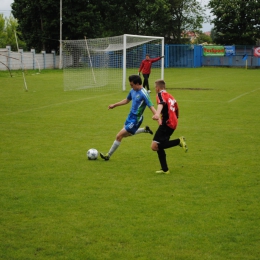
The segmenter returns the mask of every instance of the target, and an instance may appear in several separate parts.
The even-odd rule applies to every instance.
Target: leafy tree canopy
[[[4,48],[7,46],[11,46],[11,50],[16,51],[17,51],[17,44],[18,43],[18,47],[24,49],[22,48],[26,48],[26,46],[25,42],[24,42],[17,37],[17,42],[16,44],[15,31],[18,36],[20,35],[20,32],[17,32],[17,30],[18,24],[16,19],[15,19],[11,14],[9,18],[4,18],[3,14],[0,14],[0,48]]]
[[[260,0],[210,0],[209,7],[213,10],[210,12],[214,15],[214,19],[212,21],[214,24],[214,42],[221,44],[229,44],[254,45],[260,37]]]
[[[201,33],[198,38],[197,41],[198,44],[209,44],[213,43],[211,36],[204,34],[206,33]]]
[[[62,39],[83,39],[85,35],[88,38],[98,38],[126,34],[135,34],[164,36],[167,43],[181,43],[182,39],[182,32],[186,30],[197,31],[202,28],[202,24],[205,17],[205,10],[197,0],[138,0],[130,0],[126,1],[122,0],[62,0]],[[60,1],[56,0],[14,0],[12,7],[13,16],[19,20],[19,28],[29,48],[34,48],[38,51],[45,50],[48,52],[53,49],[58,50],[59,46],[60,30]]]

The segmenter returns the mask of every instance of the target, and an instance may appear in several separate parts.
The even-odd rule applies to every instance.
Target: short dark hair
[[[142,80],[140,76],[138,75],[133,75],[129,76],[129,82],[134,82],[132,83],[136,84],[142,85]]]
[[[159,79],[155,81],[156,86],[157,86],[161,89],[162,89],[166,88],[166,84],[164,80],[163,79]]]

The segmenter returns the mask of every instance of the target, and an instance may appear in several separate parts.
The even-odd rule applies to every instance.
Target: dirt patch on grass
[[[187,87],[189,88],[166,88],[168,89],[183,90],[195,90],[199,91],[206,90],[213,90],[215,89],[205,88],[191,88]]]

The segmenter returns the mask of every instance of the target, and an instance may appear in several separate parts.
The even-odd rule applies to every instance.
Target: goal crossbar
[[[116,87],[122,90],[126,90],[126,74],[137,74],[141,62],[145,57],[146,53],[149,53],[152,58],[164,55],[164,37],[148,36],[124,34],[125,35],[103,38],[79,40],[63,40],[63,52],[64,90],[98,89],[105,87],[109,89]],[[163,60],[156,62],[155,68],[152,74],[156,79],[164,77],[164,67]],[[158,73],[160,70],[160,76]]]

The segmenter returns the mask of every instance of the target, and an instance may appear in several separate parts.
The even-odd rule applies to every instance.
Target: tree
[[[22,34],[18,31],[17,30],[18,24],[16,19],[15,19],[11,14],[9,18],[4,18],[3,14],[0,14],[0,48],[4,48],[7,46],[11,46],[11,50],[17,50],[17,45],[15,35],[15,31],[18,36]],[[24,42],[17,37],[18,43],[19,48],[26,48],[26,46],[25,42]]]
[[[6,38],[5,25],[5,20],[2,13],[1,15],[0,13],[0,48],[6,47],[5,46],[6,42]]]
[[[182,32],[186,30],[198,30],[202,27],[202,23],[205,16],[204,10],[196,0],[128,0],[63,0],[62,20],[63,24],[62,31],[62,39],[83,39],[85,35],[88,38],[98,38],[126,34],[135,34],[164,36],[167,43],[181,43],[182,39]],[[60,1],[56,0],[14,0],[12,6],[13,14],[18,20],[19,24],[19,28],[29,48],[33,47],[38,51],[45,50],[49,52],[53,49],[58,50],[59,46],[59,34],[60,20],[59,7]]]
[[[200,5],[196,0],[180,0],[178,1],[170,0],[171,6],[170,10],[171,18],[169,21],[169,28],[170,30],[168,40],[173,43],[182,43],[182,34],[187,31],[194,32],[194,33],[199,32],[202,27],[203,21],[207,19],[205,13],[205,8]]]
[[[183,32],[188,30],[195,31],[199,31],[202,27],[203,20],[207,19],[205,12],[205,8],[200,5],[196,0],[150,0],[148,5],[147,0],[138,0],[140,1],[132,0],[125,1],[119,0],[107,0],[106,2],[105,13],[102,12],[102,18],[106,21],[105,26],[107,32],[111,32],[115,35],[123,34],[125,33],[134,34],[151,35],[164,36],[167,43],[180,43],[183,41],[182,36]]]
[[[260,0],[210,0],[209,4],[208,6],[212,9],[211,13],[214,15],[214,19],[212,21],[214,24],[214,42],[221,44],[229,44],[252,45],[256,44],[257,38],[260,38]]]
[[[60,1],[54,0],[14,0],[12,7],[12,12],[19,22],[19,28],[22,32],[25,40],[29,48],[34,48],[38,51],[45,50],[49,52],[52,50],[58,50],[59,46],[60,20]],[[63,0],[62,20],[63,26],[62,34],[63,39],[82,39],[86,35],[89,37],[99,37],[102,30],[102,24],[100,24],[100,17],[97,3],[93,0]]]
[[[197,39],[197,43],[200,44],[204,43],[211,44],[213,42],[211,36],[208,35],[204,33],[200,33],[198,38]]]

